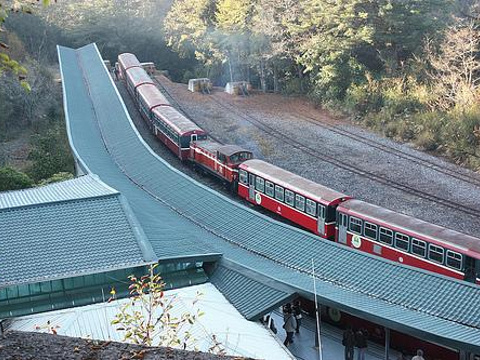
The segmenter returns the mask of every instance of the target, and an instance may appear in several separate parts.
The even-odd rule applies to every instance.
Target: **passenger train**
[[[406,265],[420,268],[469,282],[480,284],[480,239],[476,238],[358,200],[263,161],[253,158],[252,152],[234,145],[223,145],[208,138],[207,133],[173,107],[154,83],[133,54],[125,53],[118,56],[117,70],[119,78],[126,81],[127,88],[152,132],[181,160],[190,162],[225,182],[240,196],[256,206],[262,207],[283,217],[323,238]]]

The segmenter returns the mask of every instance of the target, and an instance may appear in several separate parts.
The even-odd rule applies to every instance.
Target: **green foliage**
[[[32,181],[29,176],[10,167],[2,167],[0,170],[0,191],[15,190],[27,188],[31,187],[35,184]]]
[[[40,186],[46,185],[54,183],[63,181],[70,180],[74,178],[74,175],[71,173],[65,172],[61,172],[53,175],[47,179],[42,180],[37,184]]]
[[[30,86],[25,80],[26,71],[25,67],[21,66],[18,62],[10,57],[7,52],[9,47],[7,43],[0,41],[0,49],[7,49],[5,50],[0,50],[0,77],[5,72],[10,72],[17,76],[20,81],[22,86],[25,90],[30,91]],[[0,2],[0,31],[4,31],[3,25],[10,13],[18,13],[31,14],[33,11],[31,6],[35,6],[36,2],[28,1],[22,1],[18,0],[11,3],[10,1],[2,0]],[[50,2],[49,0],[43,0],[42,2],[43,6],[48,6]]]
[[[120,309],[111,325],[116,325],[116,330],[124,333],[124,340],[137,344],[150,346],[154,345],[158,346],[179,347],[184,349],[189,348],[194,344],[195,340],[189,331],[190,328],[203,313],[198,310],[194,314],[186,312],[179,317],[172,316],[172,310],[175,305],[175,297],[165,297],[164,292],[165,284],[160,276],[156,271],[157,264],[150,266],[149,273],[139,278],[133,275],[128,276],[132,284],[129,286],[130,294],[129,302],[121,306]],[[112,295],[115,296],[115,291],[112,289]],[[195,298],[194,304],[198,301]]]
[[[69,147],[68,141],[63,123],[56,123],[46,130],[46,131],[32,135],[31,141],[32,147],[28,157],[33,162],[27,172],[36,182],[50,178],[55,174],[62,172],[74,173],[73,160]]]

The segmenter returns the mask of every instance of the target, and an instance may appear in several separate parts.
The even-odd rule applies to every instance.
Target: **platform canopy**
[[[240,286],[248,286],[250,280],[289,294],[293,292],[308,297],[313,297],[312,265],[315,266],[317,293],[321,303],[416,337],[454,348],[480,352],[480,287],[424,271],[403,266],[327,241],[306,232],[275,221],[235,202],[194,181],[170,166],[150,150],[136,130],[95,45],[91,44],[77,50],[59,47],[65,107],[71,144],[78,159],[90,172],[98,174],[104,182],[117,189],[127,198],[157,256],[163,259],[180,256],[206,256],[212,253],[221,253],[229,269],[243,274],[231,279]],[[262,307],[248,313],[260,314],[269,310],[273,302],[266,301]],[[257,298],[246,291],[246,302],[256,302]],[[221,278],[232,274],[228,271],[217,275]],[[225,295],[234,290],[234,286],[230,286]],[[271,291],[273,298],[279,294]]]

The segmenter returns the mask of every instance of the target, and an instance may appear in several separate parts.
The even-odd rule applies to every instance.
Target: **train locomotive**
[[[125,53],[118,56],[118,77],[126,82],[127,88],[149,128],[180,160],[190,162],[196,167],[213,175],[231,187],[233,191],[250,203],[264,208],[281,216],[323,238],[403,264],[423,269],[480,285],[480,239],[473,237],[355,199],[263,161],[253,158],[252,152],[235,145],[223,145],[209,138],[206,132],[172,106],[158,88],[133,54]]]

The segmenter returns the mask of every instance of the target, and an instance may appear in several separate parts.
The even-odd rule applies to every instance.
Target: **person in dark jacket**
[[[355,345],[358,349],[358,355],[357,360],[365,360],[365,355],[367,347],[367,342],[368,334],[366,330],[364,329],[359,329],[355,334]]]
[[[286,308],[284,314],[284,323],[283,327],[285,330],[287,335],[285,340],[284,343],[285,346],[289,346],[293,341],[293,336],[296,329],[297,323],[296,325],[296,320],[290,308]]]
[[[344,331],[343,335],[342,344],[343,344],[345,348],[344,357],[345,355],[345,360],[353,360],[354,355],[355,335],[355,334],[350,326]]]
[[[302,318],[302,312],[300,300],[297,300],[294,305],[293,308],[293,313],[295,317],[297,324],[296,328],[296,332],[298,335],[301,324]]]

